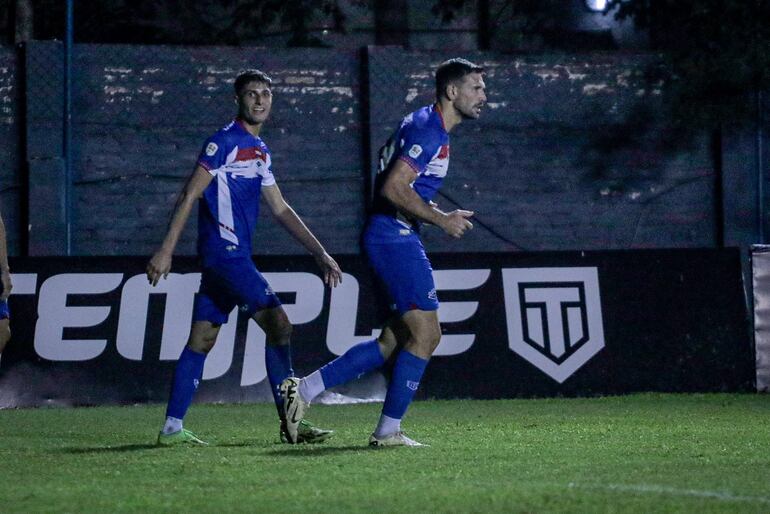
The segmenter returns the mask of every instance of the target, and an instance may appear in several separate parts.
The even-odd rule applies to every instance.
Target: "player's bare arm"
[[[292,208],[285,200],[277,184],[262,187],[261,193],[272,213],[279,223],[305,248],[312,254],[321,269],[324,276],[324,282],[331,287],[336,287],[342,280],[342,272],[335,260],[327,253],[322,245]]]
[[[7,242],[6,235],[6,229],[2,218],[0,215],[0,281],[2,281],[3,290],[0,296],[0,301],[7,299],[11,292],[12,288],[12,284],[10,274],[10,270],[8,262]]]
[[[465,232],[473,227],[472,223],[468,220],[475,213],[465,210],[455,210],[448,213],[441,211],[435,204],[431,205],[424,202],[411,186],[417,176],[410,166],[401,160],[396,160],[382,188],[382,195],[389,201],[401,212],[425,222],[439,226],[449,235],[459,239]]]
[[[161,277],[166,278],[171,268],[173,253],[183,229],[195,203],[201,196],[213,177],[201,165],[196,167],[178,197],[173,210],[166,235],[160,248],[149,261],[146,271],[149,282],[155,287]]]

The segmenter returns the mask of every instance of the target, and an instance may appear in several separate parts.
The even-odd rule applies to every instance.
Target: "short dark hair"
[[[445,94],[447,86],[452,83],[461,79],[467,75],[473,73],[482,73],[485,69],[481,66],[473,63],[463,58],[453,58],[441,63],[437,69],[435,74],[436,98],[439,99]]]
[[[245,85],[251,82],[261,82],[267,84],[269,87],[272,83],[272,79],[267,74],[260,70],[256,69],[246,69],[248,70],[241,71],[236,78],[234,84],[234,88],[236,95],[240,95],[241,92]]]

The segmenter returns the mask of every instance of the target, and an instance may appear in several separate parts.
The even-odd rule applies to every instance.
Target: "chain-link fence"
[[[695,247],[716,245],[714,167],[707,139],[685,150],[669,153],[661,90],[650,88],[644,74],[651,57],[599,55],[567,56],[510,56],[481,53],[464,53],[465,57],[484,65],[488,100],[479,120],[467,120],[452,131],[449,174],[437,198],[444,209],[464,208],[475,211],[476,229],[461,240],[450,242],[438,231],[425,231],[424,239],[430,247],[448,251],[488,251],[654,247],[666,246]],[[392,49],[373,49],[369,55],[371,158],[406,114],[433,101],[433,71],[450,54],[408,52]]]
[[[274,153],[274,169],[285,195],[333,251],[355,253],[364,215],[364,190],[377,152],[404,115],[434,100],[433,72],[447,54],[407,52],[396,48],[370,48],[363,75],[359,52],[322,49],[265,49],[75,44],[73,59],[73,248],[75,254],[147,254],[161,240],[174,199],[193,166],[203,140],[235,115],[232,83],[239,69],[257,66],[273,76],[275,97],[272,117],[262,135]],[[715,244],[713,170],[708,144],[671,156],[661,147],[661,121],[655,117],[660,94],[646,88],[643,73],[646,58],[614,57],[510,57],[478,53],[464,55],[485,65],[489,99],[480,120],[466,121],[453,131],[451,168],[440,198],[443,207],[476,210],[478,231],[458,242],[447,241],[439,231],[425,231],[430,248],[447,251],[501,251],[521,249],[618,248],[641,246],[709,246]],[[60,152],[50,130],[61,124],[61,44],[33,43],[27,51],[29,94],[44,101],[29,101],[30,142],[30,152]],[[254,246],[264,253],[293,253],[303,251],[272,223],[262,223]],[[194,223],[189,223],[179,251],[194,254]],[[362,98],[361,77],[366,81],[367,98]],[[639,116],[648,116],[646,124],[639,125]]]
[[[7,47],[0,47],[0,160],[3,164],[0,174],[0,209],[6,229],[8,249],[11,255],[17,255],[23,245],[20,214],[21,210],[22,186],[22,179],[21,168],[22,156],[20,150],[22,146],[22,129],[19,86],[22,82],[18,74],[17,55],[13,48]]]
[[[274,172],[285,196],[333,251],[353,251],[363,220],[363,167],[359,141],[360,125],[359,59],[356,52],[318,49],[273,50],[220,47],[184,47],[75,44],[72,63],[73,197],[73,245],[75,254],[146,254],[161,241],[174,199],[193,168],[205,138],[228,123],[237,113],[232,82],[240,70],[257,67],[273,77],[274,102],[271,118],[261,135],[273,152]],[[61,77],[54,63],[61,61],[62,45],[32,43],[27,57],[31,81],[56,90],[51,102],[29,107],[36,124],[47,124],[49,117],[62,124]],[[265,253],[294,253],[302,251],[288,236],[268,223],[262,223],[254,247]],[[189,223],[179,252],[195,253],[194,223]]]

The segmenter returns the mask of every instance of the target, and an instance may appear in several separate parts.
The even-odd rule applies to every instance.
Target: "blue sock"
[[[404,416],[419,386],[420,380],[429,361],[414,355],[403,349],[398,355],[395,362],[392,377],[387,392],[382,412],[386,416],[399,420]]]
[[[348,382],[359,377],[363,374],[367,372],[382,366],[385,361],[380,351],[378,341],[375,339],[367,342],[360,343],[352,347],[342,355],[320,368],[320,372],[326,389]]]
[[[291,362],[291,358],[290,345],[274,345],[266,344],[265,349],[265,361],[267,374],[275,404],[279,414],[279,417],[283,418],[283,400],[280,391],[280,384],[287,378],[294,375]]]
[[[174,374],[171,393],[167,407],[166,415],[178,419],[183,419],[188,409],[192,402],[194,394],[202,378],[204,363],[206,358],[206,354],[196,352],[185,346],[178,360]]]

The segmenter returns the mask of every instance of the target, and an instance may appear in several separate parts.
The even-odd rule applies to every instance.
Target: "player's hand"
[[[147,265],[146,272],[149,283],[153,286],[157,285],[158,281],[160,280],[161,276],[165,279],[170,271],[172,262],[172,255],[162,250],[160,250],[154,254]]]
[[[324,276],[324,283],[331,287],[335,287],[342,282],[342,273],[340,267],[332,257],[328,253],[324,252],[323,254],[315,256],[316,261],[321,269]]]
[[[9,269],[5,269],[0,272],[0,280],[2,283],[2,294],[0,294],[0,301],[5,301],[9,296],[12,290],[12,283]]]
[[[455,238],[459,238],[463,236],[466,231],[473,228],[473,224],[467,219],[474,215],[473,211],[462,210],[458,209],[450,212],[443,218],[440,226],[447,234]]]

